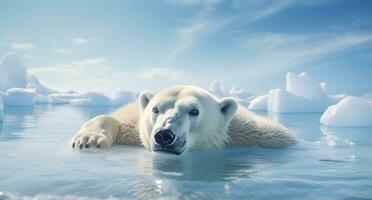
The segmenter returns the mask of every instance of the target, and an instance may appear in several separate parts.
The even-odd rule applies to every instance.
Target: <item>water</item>
[[[299,138],[299,143],[293,147],[277,150],[270,149],[240,148],[193,152],[178,156],[152,153],[135,146],[116,146],[110,150],[89,150],[82,152],[73,152],[69,144],[70,138],[86,120],[94,116],[114,111],[116,107],[80,108],[68,106],[54,106],[40,105],[33,108],[23,107],[6,108],[3,124],[0,128],[0,192],[0,199],[34,198],[39,199],[91,199],[122,198],[135,199],[292,199],[372,199],[372,128],[332,128],[324,127],[319,124],[320,114],[288,114],[276,115],[264,113],[257,113],[280,122],[293,130]]]

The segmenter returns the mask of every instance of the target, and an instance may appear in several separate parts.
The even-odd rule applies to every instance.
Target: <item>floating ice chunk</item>
[[[303,72],[298,75],[290,72],[286,74],[286,90],[296,95],[311,99],[322,99],[324,94],[323,94],[321,86],[319,82],[311,78],[307,73]],[[323,83],[323,87],[325,87],[325,83]]]
[[[327,91],[327,86],[325,82],[320,83],[312,78],[306,73],[300,73],[299,75],[289,72],[286,76],[286,90],[278,89],[274,89],[269,92],[268,97],[267,109],[272,112],[283,113],[315,112],[323,112],[330,105],[338,102],[346,96],[344,95],[326,95]]]
[[[4,106],[32,106],[35,104],[36,100],[36,95],[35,89],[14,88],[13,88],[9,88],[5,93],[2,93],[3,100]]]
[[[297,95],[286,90],[280,89],[273,89],[269,91],[268,98],[268,103],[267,105],[268,111],[278,113],[290,113],[313,112],[321,112],[325,110],[326,106],[323,100],[321,100],[309,99],[303,96]]]
[[[23,65],[18,56],[14,53],[10,53],[6,55],[5,55],[0,62],[0,89],[1,91],[5,91],[11,88],[25,88],[27,85],[28,78],[27,74],[27,70],[25,66]]]
[[[372,126],[372,102],[356,97],[350,96],[345,98],[335,105],[330,106],[323,114],[321,117],[320,122],[323,124],[331,126],[358,126],[362,127],[367,126]]]
[[[267,110],[268,95],[263,95],[259,96],[253,99],[249,104],[248,109],[251,110]]]
[[[115,91],[111,97],[111,105],[123,105],[133,101],[137,98],[137,94],[133,92],[128,91],[121,89],[116,91]]]
[[[79,96],[75,99],[71,99],[70,102],[70,104],[74,105],[83,106],[102,106],[111,105],[111,99],[106,96],[102,94],[95,92],[88,92]]]

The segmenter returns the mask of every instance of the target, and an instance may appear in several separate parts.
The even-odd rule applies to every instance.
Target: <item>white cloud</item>
[[[71,40],[76,44],[80,45],[89,43],[94,41],[94,39],[90,37],[76,37]]]
[[[310,2],[306,0],[237,0],[211,0],[207,1],[197,0],[166,0],[166,2],[175,5],[199,5],[201,8],[196,14],[194,19],[189,23],[176,29],[175,34],[177,41],[175,47],[170,52],[167,62],[174,60],[179,55],[183,54],[193,47],[196,42],[197,41],[204,36],[212,34],[225,28],[225,32],[229,31],[227,26],[237,27],[257,21],[271,16],[294,5],[311,6],[317,6],[332,3],[335,1],[325,0],[315,0]],[[224,3],[224,8],[229,7],[235,11],[221,17],[220,14],[224,12],[219,11],[220,4]]]
[[[168,0],[167,2],[175,5],[194,4],[203,6],[192,21],[186,25],[176,29],[175,34],[177,41],[176,46],[171,51],[167,62],[171,61],[175,58],[191,49],[198,39],[205,35],[212,33],[234,23],[244,23],[256,21],[263,18],[271,15],[295,3],[295,1],[289,0],[274,1],[274,3],[264,1],[265,3],[258,1],[233,1],[213,0],[209,1],[189,0],[176,0],[170,1]],[[214,15],[217,9],[217,5],[224,2],[230,3],[232,8],[239,4],[249,5],[249,9],[239,12],[238,10],[231,15],[222,17]]]
[[[15,50],[29,50],[34,48],[33,44],[29,43],[14,42],[10,44],[10,48],[11,48]]]
[[[77,66],[86,66],[97,65],[104,64],[105,63],[105,59],[103,58],[91,58],[89,59],[85,59],[72,61],[71,63]]]
[[[72,50],[65,48],[58,48],[54,50],[54,53],[59,54],[66,54],[70,52]]]
[[[169,56],[165,62],[170,62],[179,55],[180,55],[192,48],[196,41],[206,34],[217,30],[223,27],[229,23],[230,18],[226,18],[219,20],[210,17],[210,13],[214,10],[215,5],[222,2],[218,0],[202,1],[186,1],[180,0],[182,1],[176,1],[174,2],[183,3],[187,2],[190,3],[198,3],[203,2],[201,10],[197,13],[196,18],[186,25],[175,29],[176,43],[175,47],[171,50]]]

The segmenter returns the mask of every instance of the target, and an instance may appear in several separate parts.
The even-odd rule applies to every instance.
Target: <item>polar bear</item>
[[[232,98],[226,97],[220,99],[203,89],[195,86],[177,86],[160,91],[156,96],[148,92],[141,93],[138,98],[138,103],[134,102],[127,105],[110,115],[103,115],[95,117],[83,125],[76,135],[72,138],[71,142],[73,149],[80,149],[93,147],[102,148],[108,148],[115,144],[120,144],[143,145],[147,150],[179,154],[190,150],[240,146],[251,146],[271,148],[278,148],[287,146],[296,142],[294,135],[288,129],[281,125],[255,115],[251,113],[241,106]]]

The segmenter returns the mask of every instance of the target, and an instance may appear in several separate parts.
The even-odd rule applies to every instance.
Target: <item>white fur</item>
[[[252,146],[272,148],[284,147],[295,142],[295,138],[285,127],[261,117],[256,116],[237,104],[235,100],[228,98],[217,99],[217,98],[205,90],[194,86],[179,86],[166,89],[155,95],[147,92],[142,93],[139,97],[138,103],[132,103],[125,106],[109,116],[98,116],[87,122],[73,138],[71,142],[75,148],[79,148],[90,147],[96,145],[103,148],[109,147],[113,144],[141,144],[149,150],[153,150],[154,137],[155,131],[164,127],[172,129],[178,137],[185,137],[186,143],[184,151],[197,149],[218,148],[226,146]],[[194,108],[199,110],[199,116],[190,116],[189,113]],[[159,113],[154,115],[153,111],[154,106],[159,109]]]

